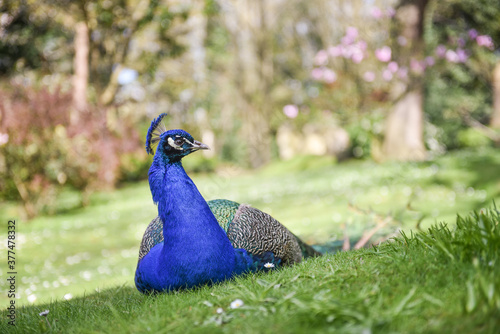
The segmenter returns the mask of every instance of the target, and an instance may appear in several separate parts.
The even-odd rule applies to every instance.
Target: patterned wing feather
[[[227,200],[218,199],[207,202],[210,208],[220,225],[226,233],[234,248],[241,248],[256,256],[261,257],[270,252],[285,265],[289,265],[300,262],[303,257],[318,256],[322,254],[303,242],[292,233],[284,226],[271,216],[253,207]],[[161,220],[158,216],[149,224],[145,232],[140,246],[139,255],[139,261],[157,244],[163,242],[163,229]]]
[[[147,255],[150,250],[156,245],[164,241],[163,234],[163,228],[161,220],[158,215],[156,218],[151,221],[146,230],[143,236],[140,247],[139,252],[139,261],[141,261],[144,256]]]
[[[288,265],[302,261],[302,251],[299,243],[294,235],[289,230],[268,214],[247,205],[241,204],[236,212],[233,220],[229,226],[227,233],[228,237],[235,248],[241,248],[246,249],[249,253],[259,255],[268,252],[272,252],[275,257],[282,259],[283,263]]]

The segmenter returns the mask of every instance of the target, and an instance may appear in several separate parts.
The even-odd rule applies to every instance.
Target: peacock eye
[[[178,139],[175,139],[174,143],[178,146],[182,146],[184,142],[185,141],[181,138],[176,138]]]

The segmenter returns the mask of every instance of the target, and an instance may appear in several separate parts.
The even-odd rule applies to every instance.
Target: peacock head
[[[183,157],[191,153],[201,149],[210,149],[207,145],[195,140],[188,132],[179,129],[171,130],[167,130],[162,122],[163,118],[168,114],[163,113],[153,120],[147,134],[146,143],[146,150],[148,154],[154,154],[153,147],[157,145],[157,153],[164,155],[173,160],[179,160]]]

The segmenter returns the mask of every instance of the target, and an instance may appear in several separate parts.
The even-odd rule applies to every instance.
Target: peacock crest
[[[165,116],[167,116],[167,113],[161,113],[157,118],[152,121],[147,133],[146,142],[146,150],[148,154],[154,155],[153,148],[157,145],[160,140],[160,135],[167,131],[166,127],[162,121]]]

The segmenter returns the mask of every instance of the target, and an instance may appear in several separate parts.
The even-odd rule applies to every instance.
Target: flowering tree
[[[386,158],[405,160],[421,160],[427,156],[423,138],[424,104],[424,80],[427,72],[443,72],[450,66],[454,68],[474,66],[470,59],[479,58],[483,49],[491,53],[494,47],[492,38],[473,29],[463,32],[455,38],[451,38],[442,44],[424,42],[424,23],[427,1],[401,2],[397,9],[391,8],[383,10],[374,6],[367,14],[364,23],[369,29],[363,29],[351,26],[346,29],[338,44],[329,46],[317,52],[314,58],[315,65],[310,74],[312,79],[325,87],[343,89],[350,84],[356,85],[356,94],[350,94],[351,99],[357,100],[356,112],[370,111],[374,109],[374,102],[390,103],[392,108],[386,120],[383,150]],[[287,105],[283,110],[286,116],[295,117],[299,114],[297,106]],[[340,101],[332,99],[331,103],[334,107]]]

